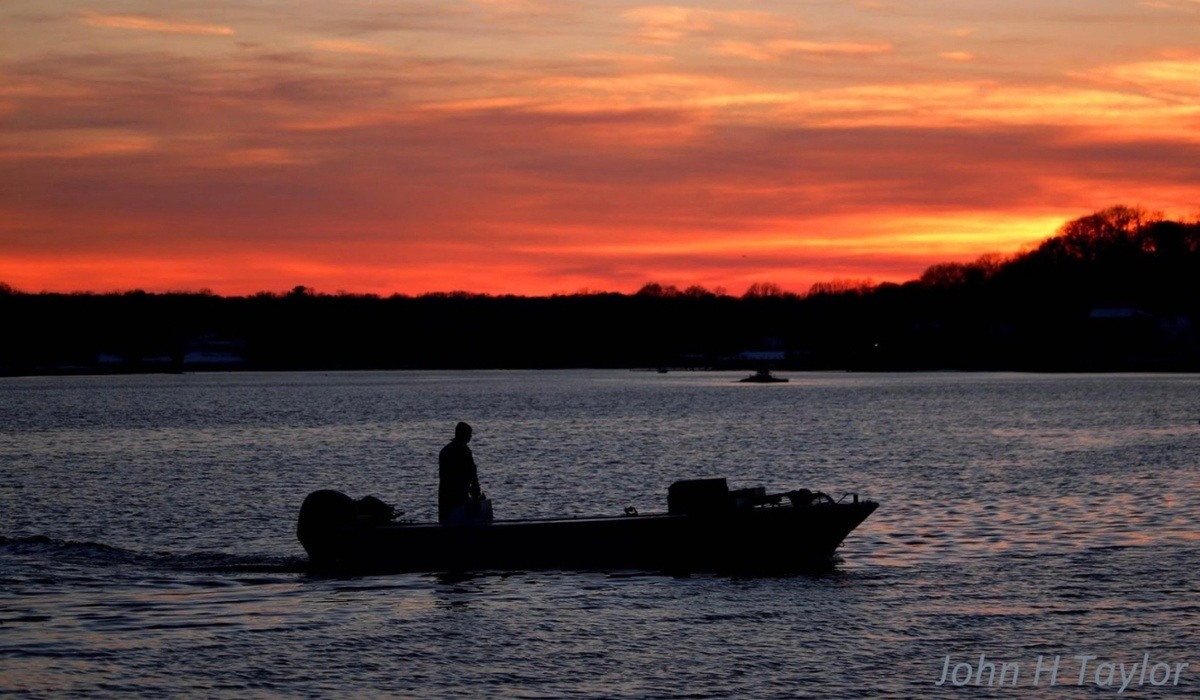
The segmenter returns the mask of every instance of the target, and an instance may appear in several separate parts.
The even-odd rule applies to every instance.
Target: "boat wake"
[[[105,568],[137,567],[145,569],[186,572],[235,573],[306,573],[309,567],[304,557],[275,557],[263,555],[236,555],[219,552],[194,552],[188,553],[160,552],[148,553],[125,549],[95,542],[57,539],[42,535],[10,538],[0,535],[0,556],[23,560],[30,565],[51,564]]]

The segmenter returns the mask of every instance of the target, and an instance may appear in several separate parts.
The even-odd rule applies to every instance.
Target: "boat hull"
[[[457,526],[426,523],[357,524],[299,529],[300,540],[317,570],[349,572],[458,572],[551,569],[596,570],[637,570],[682,573],[694,572],[769,573],[797,571],[828,566],[841,542],[878,507],[871,500],[848,503],[823,503],[807,505],[783,505],[707,514],[664,514],[542,520],[503,520],[486,524]]]

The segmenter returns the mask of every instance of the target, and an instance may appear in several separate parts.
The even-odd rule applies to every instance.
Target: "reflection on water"
[[[205,696],[824,697],[961,697],[969,689],[935,686],[946,656],[1032,661],[1039,655],[1159,656],[1200,667],[1196,652],[1200,590],[1191,573],[1200,563],[1199,379],[1191,376],[1104,376],[795,374],[787,384],[758,387],[737,383],[740,373],[561,372],[262,374],[0,379],[0,691],[28,691],[35,697],[180,694]],[[433,518],[437,453],[459,419],[473,423],[482,480],[501,517],[617,514],[630,504],[645,513],[665,508],[666,485],[678,478],[724,476],[738,486],[854,491],[883,505],[845,544],[838,567],[825,575],[767,578],[669,577],[627,572],[562,572],[349,578],[308,576],[294,532],[295,511],[306,493],[323,486],[380,497],[419,519]],[[1193,696],[1198,678],[1185,670],[1182,685],[1130,688],[1140,698]],[[1064,683],[1052,697],[1094,697],[1098,688]],[[1013,690],[974,688],[971,696],[1016,697]]]

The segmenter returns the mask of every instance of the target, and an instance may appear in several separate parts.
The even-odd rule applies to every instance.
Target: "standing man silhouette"
[[[441,524],[463,522],[479,514],[481,502],[484,498],[479,485],[476,466],[471,449],[467,445],[472,436],[472,427],[463,421],[456,425],[454,439],[439,452],[439,464],[438,518]]]

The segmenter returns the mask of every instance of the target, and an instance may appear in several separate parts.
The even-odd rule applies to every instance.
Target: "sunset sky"
[[[0,281],[22,291],[208,290],[230,296],[306,285],[320,292],[403,294],[453,290],[530,295],[600,291],[631,293],[648,282],[742,292],[753,283],[772,283],[795,293],[829,280],[906,281],[934,263],[1013,253],[1052,235],[1063,222],[1120,203],[1190,220],[1200,213],[1200,0],[735,0],[677,3],[589,0],[178,0],[0,0]]]

